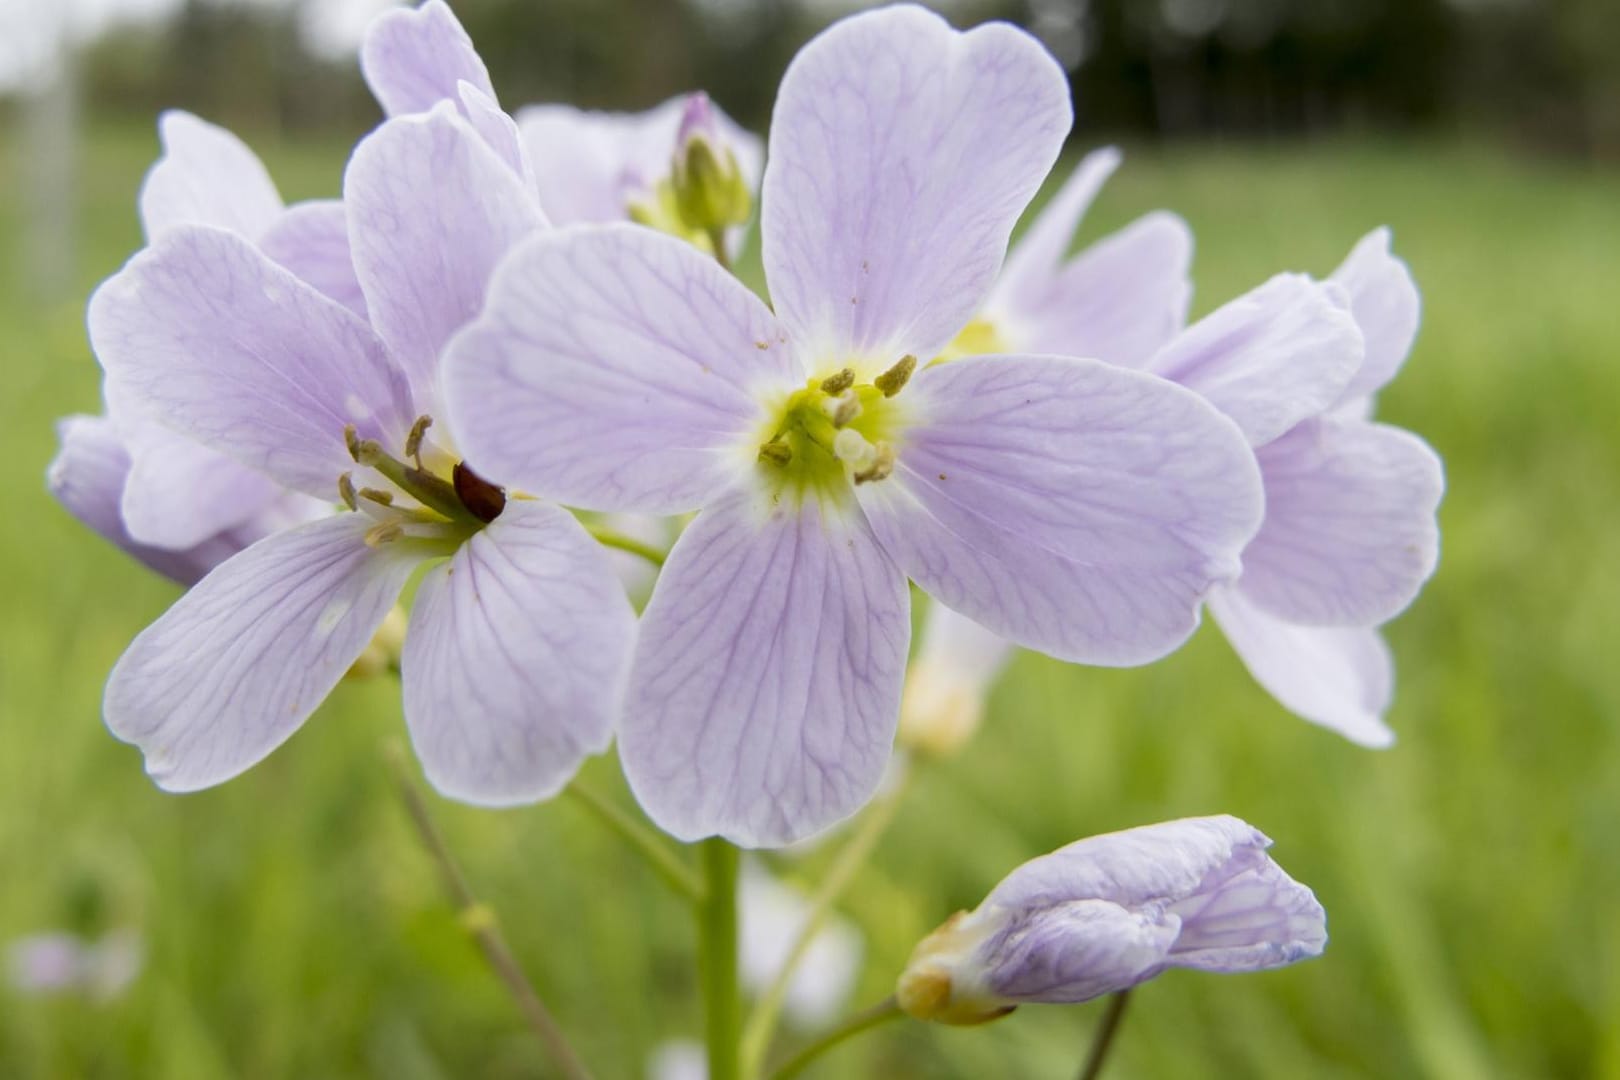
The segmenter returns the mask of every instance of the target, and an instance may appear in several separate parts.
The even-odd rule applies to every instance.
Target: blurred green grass
[[[1159,205],[1180,210],[1195,227],[1200,312],[1282,268],[1328,272],[1367,228],[1388,222],[1426,293],[1425,325],[1413,360],[1380,404],[1383,417],[1423,432],[1447,460],[1441,572],[1390,635],[1401,667],[1392,752],[1366,753],[1286,715],[1254,686],[1212,628],[1169,661],[1135,672],[1088,670],[1023,656],[995,691],[990,720],[967,756],[926,773],[847,907],[869,940],[861,1001],[882,996],[917,936],[983,892],[1017,862],[1085,834],[1189,814],[1232,811],[1270,832],[1285,867],[1314,886],[1330,913],[1333,942],[1321,961],[1243,980],[1171,973],[1136,996],[1111,1077],[1620,1077],[1620,614],[1620,425],[1620,184],[1613,175],[1513,160],[1482,148],[1415,144],[1183,149],[1132,155],[1084,228],[1087,239]],[[160,794],[98,720],[101,680],[123,646],[174,594],[77,526],[41,489],[58,414],[97,409],[99,375],[82,337],[82,299],[42,304],[15,242],[22,227],[18,152],[4,154],[0,283],[0,457],[14,469],[0,545],[0,939],[44,928],[137,924],[151,953],[141,980],[115,1003],[21,998],[0,987],[0,1077],[537,1077],[546,1064],[456,926],[391,794],[378,745],[403,733],[392,686],[348,684],[270,761],[220,790],[180,798]],[[647,871],[568,802],[497,814],[438,804],[444,826],[547,997],[602,1077],[636,1077],[656,1041],[698,1031],[687,914]],[[1073,1074],[1101,1008],[1026,1009],[983,1030],[895,1026],[831,1055],[817,1076],[1059,1077]],[[133,197],[156,144],[149,130],[96,129],[82,146],[80,297],[140,243]],[[261,145],[288,197],[337,193],[343,157],[336,144]],[[610,759],[588,768],[596,784],[624,796]],[[809,882],[825,849],[794,868]]]

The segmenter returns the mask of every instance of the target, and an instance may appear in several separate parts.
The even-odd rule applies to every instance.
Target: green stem
[[[656,547],[602,526],[594,524],[586,524],[586,528],[590,535],[603,545],[625,551],[641,557],[657,567],[662,567],[666,558],[665,553]]]
[[[894,997],[890,996],[874,1006],[853,1015],[787,1060],[770,1074],[771,1080],[790,1080],[798,1075],[817,1058],[849,1038],[904,1015]]]
[[[698,905],[700,969],[704,1007],[709,1080],[740,1080],[739,1041],[741,1022],[741,1000],[739,983],[737,889],[740,857],[738,849],[717,836],[703,842],[702,855],[706,885],[704,900]]]
[[[899,757],[896,762],[897,773],[888,789],[868,809],[845,844],[839,851],[809,901],[808,913],[780,969],[751,1012],[742,1038],[742,1058],[747,1076],[757,1076],[767,1054],[794,973],[818,933],[830,918],[838,902],[893,820],[908,787],[911,775],[910,761]]]
[[[726,230],[722,227],[707,229],[707,235],[712,247],[715,259],[722,268],[730,272],[732,269],[729,257],[726,250]]]
[[[1089,1054],[1078,1076],[1078,1080],[1097,1080],[1101,1073],[1118,1031],[1129,999],[1130,989],[1115,993],[1109,1000],[1108,1008],[1097,1031]]]
[[[678,893],[695,903],[704,899],[705,889],[702,880],[658,835],[605,796],[576,779],[564,791],[616,834],[647,861],[653,870]]]
[[[553,1059],[561,1075],[569,1080],[591,1080],[591,1076],[520,966],[507,943],[492,908],[477,899],[431,816],[427,803],[414,781],[403,750],[396,744],[389,744],[385,754],[409,816],[422,844],[437,865],[446,890],[456,907],[459,922],[478,946],[493,971],[498,976]]]

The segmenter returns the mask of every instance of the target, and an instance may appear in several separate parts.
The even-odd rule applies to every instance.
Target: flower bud
[[[920,754],[941,758],[956,753],[976,732],[982,720],[989,689],[1012,655],[1013,645],[959,613],[936,602],[931,605],[923,627],[919,652],[909,669],[903,693],[898,738],[900,744]]]
[[[1086,839],[1024,864],[1001,882],[973,913],[959,912],[918,944],[899,981],[896,999],[913,1017],[959,1025],[989,1021],[1025,1003],[1075,1003],[1127,989],[1175,966],[1223,973],[1263,970],[1318,955],[1326,943],[1325,914],[1310,890],[1289,877],[1265,852],[1270,839],[1237,818],[1222,816],[1167,822]]]
[[[714,110],[706,94],[698,92],[688,96],[677,136],[671,177],[676,207],[683,222],[691,229],[706,234],[717,234],[730,227],[746,224],[752,211],[752,200],[748,182],[731,147],[726,142],[717,123]]]

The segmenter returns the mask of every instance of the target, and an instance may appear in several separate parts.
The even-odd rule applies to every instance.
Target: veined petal
[[[1391,231],[1386,227],[1375,230],[1362,239],[1330,279],[1344,288],[1349,295],[1351,311],[1366,341],[1364,362],[1344,391],[1343,400],[1349,402],[1374,394],[1394,377],[1411,351],[1418,329],[1421,313],[1421,297],[1406,263],[1391,252]]]
[[[365,299],[355,272],[349,245],[346,212],[339,200],[311,200],[289,206],[259,239],[260,249],[270,258],[319,291],[363,318],[367,316]]]
[[[388,547],[368,548],[362,536],[374,523],[363,514],[342,514],[271,536],[217,567],[136,638],[112,671],[104,701],[105,718],[114,735],[141,748],[149,774],[167,791],[192,791],[233,778],[265,757],[301,726],[364,649],[400,593],[415,560]]]
[[[205,446],[150,421],[137,420],[122,427],[131,467],[123,489],[121,504],[123,518],[130,535],[139,542],[169,549],[187,549],[243,522],[263,509],[279,492],[267,476]]]
[[[991,892],[981,907],[1044,908],[1079,897],[1101,899],[1132,908],[1160,902],[1167,903],[1199,894],[1205,884],[1237,862],[1246,867],[1272,845],[1269,838],[1249,824],[1227,814],[1154,824],[1081,839],[1018,867]]]
[[[447,355],[446,396],[461,448],[482,476],[577,507],[675,514],[699,507],[736,481],[744,437],[765,418],[759,395],[764,387],[801,385],[804,376],[768,309],[738,281],[686,243],[634,225],[580,226],[534,237],[515,250],[494,275],[484,313],[452,342]]]
[[[1226,304],[1187,329],[1154,357],[1147,369],[1197,391],[1240,425],[1252,446],[1262,446],[1305,419],[1322,414],[1337,401],[1362,362],[1363,341],[1354,320],[1337,299],[1334,286],[1315,282],[1303,274],[1279,274],[1258,288]]]
[[[1045,205],[1008,254],[1005,265],[994,289],[993,297],[1028,295],[1044,291],[1062,268],[1080,222],[1102,188],[1122,162],[1123,156],[1117,147],[1103,147],[1087,154],[1075,168],[1059,190]]]
[[[673,549],[643,617],[619,743],[628,780],[646,812],[661,828],[686,841],[717,833],[743,846],[779,846],[803,838],[855,812],[876,790],[891,751],[910,630],[905,578],[879,547],[858,512],[827,507],[811,498],[798,507],[740,496],[707,509],[687,528]]]
[[[47,484],[52,495],[82,523],[154,571],[187,586],[200,579],[213,566],[234,552],[221,541],[209,541],[195,550],[175,551],[137,543],[128,533],[119,507],[131,463],[113,423],[104,417],[80,416],[67,417],[57,425],[61,447],[48,469]]]
[[[1128,988],[1150,977],[1164,966],[1179,929],[1179,919],[1161,910],[1133,911],[1101,899],[1075,899],[1031,912],[1013,922],[1003,937],[985,950],[993,960],[979,975],[991,996],[1010,1002],[1079,1003]]]
[[[925,368],[906,390],[918,420],[905,434],[893,476],[855,489],[882,543],[910,577],[936,598],[1012,641],[1063,659],[1096,664],[1122,665],[1148,662],[1175,648],[1194,630],[1201,598],[1212,584],[1238,573],[1238,553],[1259,523],[1263,501],[1255,461],[1236,428],[1195,395],[1152,376],[1086,360],[1030,357],[977,357]]]
[[[487,70],[466,32],[444,0],[429,0],[416,9],[402,8],[389,11],[376,18],[368,29],[360,51],[361,70],[369,88],[387,114],[393,116],[428,111],[441,101],[458,99],[458,83],[465,81],[492,99],[496,97]]]
[[[344,190],[355,269],[366,296],[372,324],[410,377],[420,409],[436,408],[439,357],[452,334],[481,310],[489,277],[498,261],[519,241],[544,223],[537,205],[519,177],[448,103],[428,113],[390,119],[357,146],[345,175]]]
[[[771,125],[762,199],[763,258],[772,301],[797,346],[816,356],[874,359],[885,367],[904,353],[933,357],[980,310],[1000,267],[1012,227],[1057,157],[1072,120],[1068,83],[1061,69],[1033,37],[1004,24],[991,23],[961,34],[931,12],[907,4],[849,17],[824,32],[799,51],[782,80]]]
[[[1097,358],[1122,367],[1142,368],[1184,328],[1192,291],[1189,274],[1193,243],[1191,231],[1180,217],[1163,211],[1149,214],[1085,249],[1041,286],[1016,296],[998,286],[990,316],[1010,344],[1021,352]]]
[[[410,426],[412,411],[406,382],[370,329],[353,314],[274,263],[238,235],[212,228],[182,225],[171,230],[100,286],[91,300],[88,317],[91,342],[113,385],[153,418],[272,477],[279,483],[330,501],[338,475],[354,467],[344,443],[344,425],[354,424],[361,436],[397,446]]]
[[[469,83],[462,81],[458,86],[461,114],[486,143],[523,181],[525,188],[532,189],[534,181],[515,120],[504,111],[493,97]]]
[[[1377,624],[1394,617],[1408,605],[1435,569],[1440,548],[1436,513],[1444,488],[1443,465],[1424,441],[1403,429],[1356,420],[1323,419],[1307,422],[1257,452],[1266,489],[1266,520],[1244,554],[1240,588],[1253,603],[1279,617],[1303,624],[1348,626]]]
[[[508,805],[548,798],[568,782],[586,756],[607,749],[618,713],[635,625],[634,614],[604,552],[566,510],[533,501],[512,500],[497,519],[473,537],[448,562],[430,570],[416,594],[402,659],[405,716],[429,781],[444,795],[479,805]]]
[[[1394,676],[1392,656],[1378,631],[1372,628],[1309,627],[1288,623],[1259,609],[1235,587],[1214,589],[1208,600],[1210,612],[1255,680],[1290,712],[1364,746],[1381,749],[1393,744],[1395,736],[1382,718],[1392,700]]]
[[[148,173],[138,199],[146,238],[152,242],[173,226],[200,224],[229,230],[256,241],[283,211],[280,195],[261,161],[243,141],[229,131],[183,111],[169,109],[158,120],[163,154]]]

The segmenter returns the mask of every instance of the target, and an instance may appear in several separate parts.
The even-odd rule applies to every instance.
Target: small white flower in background
[[[1010,660],[1015,647],[1005,639],[941,604],[933,603],[924,621],[920,647],[908,670],[901,703],[898,740],[902,746],[933,758],[954,754],[974,735],[981,723],[992,684]]]
[[[808,901],[797,891],[774,878],[756,864],[747,863],[743,870],[739,892],[741,977],[745,987],[751,994],[760,995],[771,985],[782,968],[810,913]],[[789,984],[783,1005],[788,1020],[808,1030],[832,1022],[842,1011],[857,978],[862,954],[862,942],[858,931],[848,922],[835,917],[827,921],[812,939]]]
[[[694,1040],[676,1039],[659,1044],[649,1058],[646,1074],[649,1080],[707,1080],[708,1074],[707,1059],[703,1046]]]
[[[43,932],[14,939],[6,948],[6,971],[8,984],[19,993],[35,996],[54,994],[80,994],[102,1001],[111,1000],[121,995],[140,973],[144,959],[144,948],[138,935],[132,930],[118,930],[92,942],[78,935],[63,931]]]

